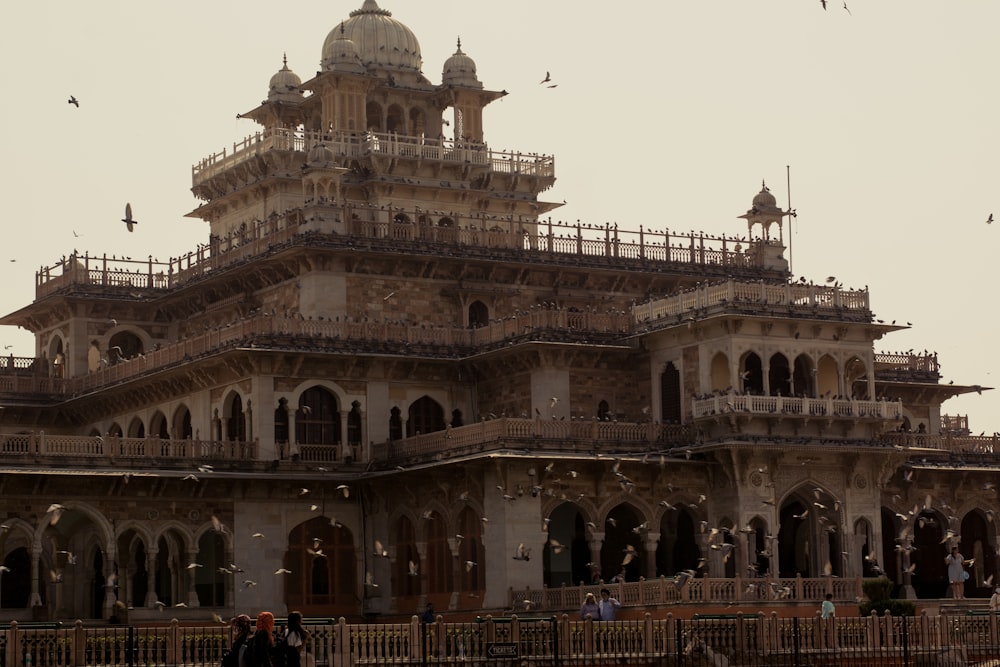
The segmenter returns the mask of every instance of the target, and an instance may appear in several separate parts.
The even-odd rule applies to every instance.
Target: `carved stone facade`
[[[553,156],[491,150],[481,110],[507,93],[485,89],[461,45],[435,85],[422,72],[417,37],[372,0],[330,30],[317,76],[303,83],[286,64],[270,80],[267,102],[241,115],[261,125],[261,133],[195,165],[192,190],[201,203],[190,215],[208,223],[207,245],[163,264],[73,255],[38,273],[35,301],[0,321],[36,334],[36,358],[10,360],[0,371],[0,454],[3,458],[0,555],[10,571],[0,584],[0,614],[14,618],[152,618],[167,604],[177,616],[296,609],[316,616],[409,614],[431,599],[439,610],[500,610],[512,605],[511,593],[623,577],[630,582],[691,572],[697,577],[862,577],[883,571],[916,595],[944,595],[942,537],[975,557],[969,594],[984,595],[996,567],[994,439],[943,431],[938,418],[946,398],[981,388],[939,384],[935,355],[880,355],[874,345],[899,327],[874,320],[866,292],[792,279],[783,255],[784,212],[764,185],[746,213],[750,239],[661,234],[555,223],[543,216],[559,205],[540,198],[556,181]],[[920,563],[907,575],[902,554]]]

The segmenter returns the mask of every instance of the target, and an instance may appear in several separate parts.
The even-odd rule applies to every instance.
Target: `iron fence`
[[[997,667],[1000,663],[1000,629],[997,614],[971,612],[966,614],[907,617],[844,617],[825,620],[818,617],[783,617],[774,614],[726,614],[675,620],[670,614],[655,619],[648,613],[641,618],[612,621],[575,620],[566,615],[484,618],[469,622],[420,623],[416,617],[405,623],[349,624],[343,619],[312,620],[302,667],[353,667],[357,665],[408,665],[424,667],[451,665],[496,665],[500,667],[602,667],[606,665],[633,665],[639,667],[796,667],[830,666],[899,667]],[[97,626],[50,624],[0,626],[0,667],[217,667],[232,641],[228,625],[183,625],[174,620],[168,624],[141,626]]]

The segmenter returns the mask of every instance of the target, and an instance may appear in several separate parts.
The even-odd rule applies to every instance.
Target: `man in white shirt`
[[[610,595],[610,591],[606,588],[602,588],[600,592],[601,598],[599,604],[600,620],[605,621],[612,621],[616,620],[617,608],[621,606],[621,603]]]

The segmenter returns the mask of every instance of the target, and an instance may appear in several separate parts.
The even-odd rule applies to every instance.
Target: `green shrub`
[[[882,616],[888,612],[893,616],[914,616],[916,608],[914,603],[910,600],[894,599],[890,597],[895,584],[885,577],[876,579],[867,579],[862,582],[862,589],[866,599],[859,603],[859,611],[862,616],[869,616],[874,611],[877,615]]]

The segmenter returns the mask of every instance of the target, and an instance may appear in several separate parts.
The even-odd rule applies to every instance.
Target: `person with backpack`
[[[301,612],[293,611],[288,614],[287,624],[283,636],[282,641],[285,654],[285,667],[300,667],[302,661],[301,657],[307,643],[309,635],[308,631],[303,627],[302,622],[303,617]]]

